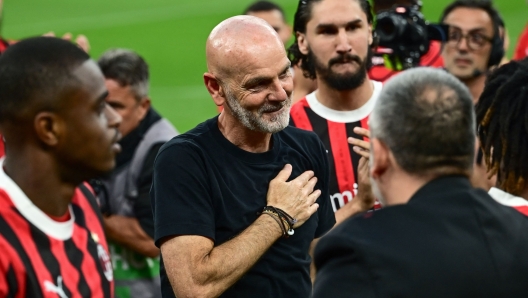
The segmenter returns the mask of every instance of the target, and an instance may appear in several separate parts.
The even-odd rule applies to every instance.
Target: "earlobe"
[[[58,118],[54,113],[48,112],[41,112],[36,115],[34,123],[35,132],[41,142],[51,147],[55,146],[59,143],[60,137],[62,130],[61,124]]]
[[[303,55],[307,55],[309,51],[308,49],[309,49],[305,34],[300,32],[296,32],[297,42],[299,50]]]
[[[223,89],[214,75],[210,73],[204,73],[203,77],[204,79],[204,83],[213,100],[217,106],[221,106],[223,105],[225,101],[225,97]]]

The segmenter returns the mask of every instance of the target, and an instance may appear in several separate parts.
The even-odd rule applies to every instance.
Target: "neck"
[[[424,177],[411,175],[407,173],[396,173],[390,177],[386,177],[380,182],[383,183],[385,182],[387,186],[385,187],[386,191],[382,193],[385,200],[387,206],[398,205],[403,204],[407,204],[414,194],[421,188],[433,179],[433,177]]]
[[[327,85],[325,81],[319,79],[317,80],[318,88],[316,95],[319,102],[328,108],[339,111],[348,111],[355,110],[363,106],[371,97],[374,91],[374,85],[367,77],[364,82],[358,88],[342,91],[336,90]]]
[[[523,199],[528,200],[528,186],[527,184],[521,193],[520,192],[520,197],[525,198]]]
[[[254,153],[260,153],[269,151],[271,147],[271,133],[265,133],[251,130],[245,127],[237,120],[234,117],[224,110],[220,115],[218,119],[218,126],[220,131],[224,137],[236,146],[243,150]]]
[[[78,183],[65,182],[60,175],[55,173],[60,173],[60,169],[46,153],[39,151],[26,149],[18,150],[13,148],[6,157],[3,166],[7,175],[14,181],[31,201],[40,209],[45,213],[54,216],[61,216],[66,213],[73,197],[75,189]]]
[[[478,101],[483,91],[485,86],[486,76],[485,74],[480,75],[480,76],[462,81],[468,88],[473,98],[473,102],[475,105]]]

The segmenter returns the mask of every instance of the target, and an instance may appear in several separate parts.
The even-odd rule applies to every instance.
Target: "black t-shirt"
[[[199,235],[212,239],[217,246],[235,237],[253,223],[266,204],[266,195],[270,182],[287,163],[292,164],[293,170],[290,180],[295,178],[307,170],[313,170],[318,180],[316,188],[323,192],[317,201],[320,207],[312,217],[295,231],[293,237],[279,239],[242,278],[224,293],[221,297],[309,297],[312,287],[309,273],[310,257],[308,253],[309,247],[313,239],[321,236],[334,225],[335,220],[332,208],[328,201],[328,181],[329,173],[326,152],[317,136],[313,133],[292,127],[288,127],[272,137],[272,149],[264,153],[250,153],[237,147],[226,139],[219,130],[217,116],[199,125],[194,129],[171,140],[161,148],[155,163],[151,196],[154,214],[155,234],[156,245],[164,237],[178,235]],[[165,272],[162,259],[161,275],[163,297],[171,297],[175,296]]]

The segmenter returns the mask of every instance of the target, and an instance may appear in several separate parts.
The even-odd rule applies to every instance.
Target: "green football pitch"
[[[4,37],[14,39],[37,35],[51,31],[59,35],[69,32],[76,34],[84,34],[89,38],[92,48],[90,53],[95,59],[108,48],[119,47],[133,49],[142,55],[150,65],[151,75],[151,96],[155,108],[175,124],[181,132],[187,131],[202,121],[215,115],[216,108],[202,83],[202,75],[206,69],[204,45],[210,30],[223,19],[240,13],[253,0],[93,0],[89,1],[67,0],[6,0],[4,4],[4,19],[2,31]],[[504,18],[511,38],[510,55],[517,38],[528,19],[528,7],[525,0],[497,0],[496,4]],[[436,21],[442,9],[450,1],[442,0],[424,0],[423,10],[428,20]],[[284,7],[291,23],[297,4],[297,0],[275,0]]]

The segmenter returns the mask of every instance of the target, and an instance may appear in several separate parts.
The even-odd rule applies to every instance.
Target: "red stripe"
[[[97,242],[100,243],[109,255],[109,251],[102,224],[98,216],[93,209],[87,198],[85,198],[81,190],[77,187],[72,203],[78,205],[83,211],[85,216],[86,228],[97,235]],[[102,285],[100,285],[100,276],[95,270],[93,275],[87,275],[84,277],[92,290],[92,297],[103,297],[102,289]],[[84,253],[86,250],[86,256],[90,256],[87,250],[87,237],[91,237],[93,236],[84,234],[82,237],[77,240],[78,246]],[[95,264],[90,263],[93,261],[99,262],[99,260],[84,260],[82,266],[93,270]],[[114,290],[114,284],[112,280],[111,284],[111,294]],[[99,295],[96,290],[99,290],[101,294]],[[97,289],[93,290],[94,285]],[[90,257],[85,259],[91,259]],[[89,262],[86,265],[85,262]],[[83,272],[87,272],[84,269]]]
[[[360,120],[361,127],[368,130],[369,128],[368,124],[369,116],[366,117]],[[362,138],[366,141],[369,141],[369,138],[365,137]]]
[[[0,258],[0,273],[4,277],[6,276],[10,266],[13,268],[17,282],[18,290],[15,297],[23,298],[27,296],[25,292],[27,280],[26,279],[26,271],[23,262],[20,258],[20,256],[10,244],[0,235],[0,247],[2,252],[3,258]],[[0,278],[0,297],[6,297],[9,290],[9,286],[4,278]]]
[[[71,292],[73,297],[81,297],[77,287],[80,278],[79,273],[75,267],[71,264],[66,254],[66,250],[64,246],[64,241],[55,239],[50,237],[51,251],[57,260],[59,264],[60,268],[60,274],[63,278],[63,282],[66,288],[68,288]]]
[[[330,141],[335,167],[338,185],[340,192],[351,191],[354,195],[354,183],[356,183],[349,146],[347,140],[346,125],[343,123],[336,123],[331,121],[327,121]],[[344,196],[344,204],[348,203],[348,200]]]
[[[72,239],[76,247],[78,247],[82,253],[84,257],[79,270],[84,273],[84,277],[91,291],[92,297],[103,297],[104,295],[100,281],[101,279],[97,269],[97,262],[100,260],[94,260],[91,256],[88,250],[88,238],[92,235],[88,235],[87,231],[76,224],[74,228],[75,230]]]
[[[525,215],[528,215],[528,206],[515,206],[514,208],[518,211]]]
[[[1,200],[0,203],[3,207],[3,216],[6,221],[16,233],[22,246],[29,257],[37,277],[40,287],[42,287],[45,280],[53,282],[54,280],[45,265],[31,235],[29,223],[20,215],[14,211],[14,204],[4,191],[0,189],[0,196]]]
[[[295,125],[295,127],[306,130],[313,131],[313,128],[306,112],[306,108],[309,108],[309,105],[306,99],[307,98],[302,99],[292,106],[290,113]]]

